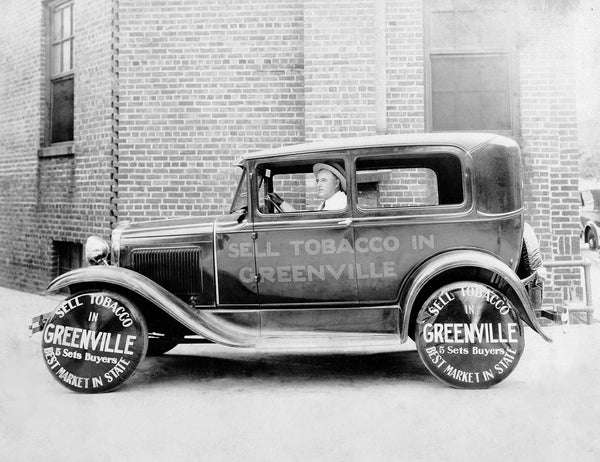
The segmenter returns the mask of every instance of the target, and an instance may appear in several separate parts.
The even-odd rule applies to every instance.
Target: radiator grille
[[[196,247],[188,248],[146,249],[137,249],[132,252],[132,269],[137,272],[151,279],[175,295],[185,300],[191,296],[203,293],[202,249]]]

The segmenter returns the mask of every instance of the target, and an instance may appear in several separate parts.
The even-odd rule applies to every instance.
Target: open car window
[[[297,163],[265,163],[257,165],[258,207],[258,211],[263,214],[317,212],[322,200],[318,195],[316,178],[313,172],[313,166],[317,163],[326,162],[322,160],[314,160]],[[273,192],[287,203],[283,211],[277,210],[276,204],[271,201],[269,197]],[[344,166],[343,159],[328,159],[327,162],[336,162]]]

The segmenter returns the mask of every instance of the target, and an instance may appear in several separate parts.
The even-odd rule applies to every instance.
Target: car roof
[[[488,133],[456,132],[442,132],[440,133],[423,133],[344,138],[319,141],[308,143],[285,146],[277,148],[263,150],[247,154],[239,158],[235,164],[240,166],[247,160],[268,157],[307,153],[319,151],[335,151],[339,150],[396,146],[454,146],[466,151],[470,151],[479,146],[486,143],[495,138],[500,138],[499,135]]]

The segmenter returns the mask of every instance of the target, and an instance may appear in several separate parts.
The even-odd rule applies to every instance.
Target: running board
[[[398,348],[401,344],[400,337],[398,333],[390,334],[340,333],[340,332],[327,333],[309,332],[282,332],[280,333],[272,332],[267,335],[263,335],[257,343],[256,348],[260,350],[285,350],[289,349],[316,350],[338,349],[355,351],[361,349],[386,348]]]

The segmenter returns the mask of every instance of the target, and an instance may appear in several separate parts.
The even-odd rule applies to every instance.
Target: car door
[[[255,249],[260,309],[333,307],[357,304],[358,296],[355,271],[354,239],[350,203],[342,210],[316,211],[319,200],[315,195],[315,182],[312,166],[323,159],[303,159],[296,160],[267,159],[256,163],[254,226]],[[296,209],[292,212],[277,213],[267,196],[271,192],[276,192]],[[340,158],[335,160],[343,164],[344,159]]]
[[[248,212],[248,179],[245,172],[238,187],[232,213],[216,219],[214,231],[215,277],[217,304],[220,308],[243,308],[258,309],[258,291],[254,251],[254,234],[253,225]]]

